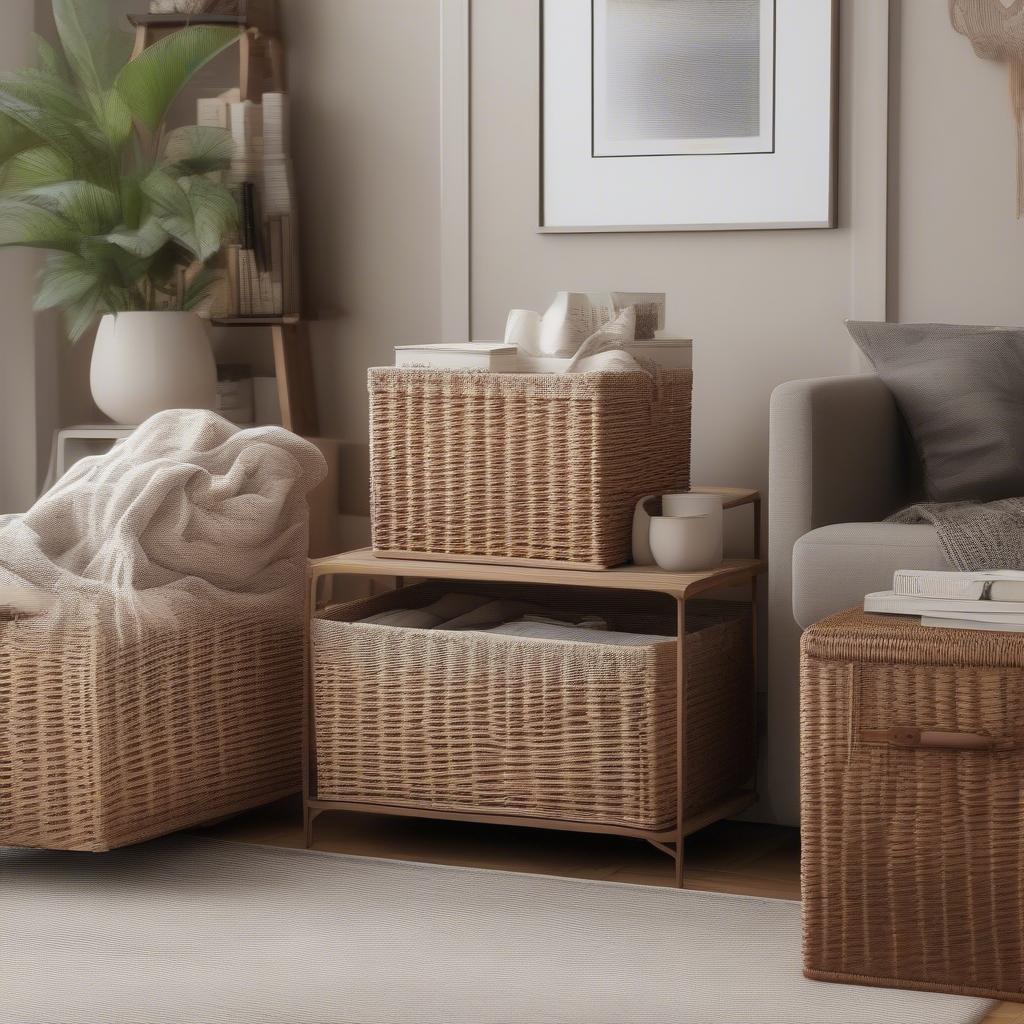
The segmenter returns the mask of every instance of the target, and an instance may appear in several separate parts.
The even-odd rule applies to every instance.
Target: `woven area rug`
[[[0,1021],[21,1024],[386,1024],[843,1024],[965,1024],[980,1021],[992,1004],[976,999],[826,984],[807,980],[800,974],[800,910],[794,902],[372,859],[184,837],[99,855],[4,850],[0,858]]]

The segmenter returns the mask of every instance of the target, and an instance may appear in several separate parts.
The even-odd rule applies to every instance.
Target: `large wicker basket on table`
[[[382,555],[415,553],[445,558],[513,562],[549,561],[599,570],[629,559],[633,504],[643,495],[689,488],[692,370],[661,370],[656,373],[508,374],[462,371],[374,368],[369,371],[373,551]]]
[[[0,618],[0,841],[2,845],[102,851],[214,819],[284,796],[301,788],[302,627],[237,616],[209,619],[197,627],[150,634],[145,643],[120,642],[110,628],[86,617],[56,634],[47,630],[35,619]]]
[[[553,641],[471,632],[396,628],[353,621],[383,610],[424,605],[453,590],[543,602],[552,592],[529,587],[430,583],[329,609],[313,622],[313,696],[317,797],[324,799],[471,813],[517,815],[654,829],[675,825],[676,643],[670,635],[663,644],[622,647],[600,644]],[[750,626],[747,606],[700,602],[689,605],[686,646],[688,708],[685,782],[687,815],[697,814],[747,783],[753,771]],[[674,634],[674,610],[657,598],[559,589],[559,611],[599,612],[617,629]]]
[[[802,656],[802,836],[806,974],[818,979],[934,990],[1024,1001],[1024,638],[1023,634],[928,628],[911,619],[851,612],[825,619],[804,633]]]

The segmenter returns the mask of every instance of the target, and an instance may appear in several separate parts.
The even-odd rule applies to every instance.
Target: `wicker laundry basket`
[[[645,494],[689,488],[692,370],[660,370],[655,379],[645,373],[511,374],[459,371],[377,368],[369,370],[373,547],[376,554],[422,554],[453,559],[487,559],[500,562],[549,561],[590,569],[610,567],[629,560],[633,506]]]
[[[240,617],[224,618],[154,636],[144,645],[119,643],[97,620],[82,619],[62,633],[59,644],[32,619],[0,619],[0,845],[103,851],[220,817],[284,796],[301,788],[302,627]]]
[[[389,608],[420,606],[459,587],[431,582],[329,609],[313,623],[313,690],[317,794],[318,798],[459,812],[512,815],[657,829],[675,825],[676,641],[619,648],[599,643],[542,640],[474,632],[396,628],[353,621]],[[688,612],[686,806],[688,818],[736,792],[752,775],[751,635],[748,606],[709,602],[691,604]],[[674,608],[646,595],[610,595],[559,588],[559,610],[597,611],[616,629],[674,634]],[[545,602],[551,590],[479,583],[461,588],[472,593]]]
[[[915,620],[849,612],[823,620],[803,634],[801,759],[805,973],[812,978],[1024,1000],[1024,636],[1020,634],[921,627]]]

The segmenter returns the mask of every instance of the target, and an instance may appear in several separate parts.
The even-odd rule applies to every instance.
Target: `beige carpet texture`
[[[182,837],[101,854],[0,850],[0,1021],[7,1024],[535,1024],[975,1024],[993,1005],[979,999],[827,984],[803,979],[800,964],[800,908],[795,902],[373,859]]]

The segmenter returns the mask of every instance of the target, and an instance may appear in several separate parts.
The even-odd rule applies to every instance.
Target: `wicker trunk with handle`
[[[551,562],[578,568],[599,569],[619,565],[630,558],[632,512],[637,499],[647,494],[689,489],[692,370],[566,374],[507,374],[403,368],[376,368],[369,370],[372,536],[374,553],[516,563]]]
[[[802,647],[801,774],[805,974],[818,979],[931,990],[1024,1001],[1024,634],[923,627],[912,619],[850,611],[824,620],[805,632]]]

